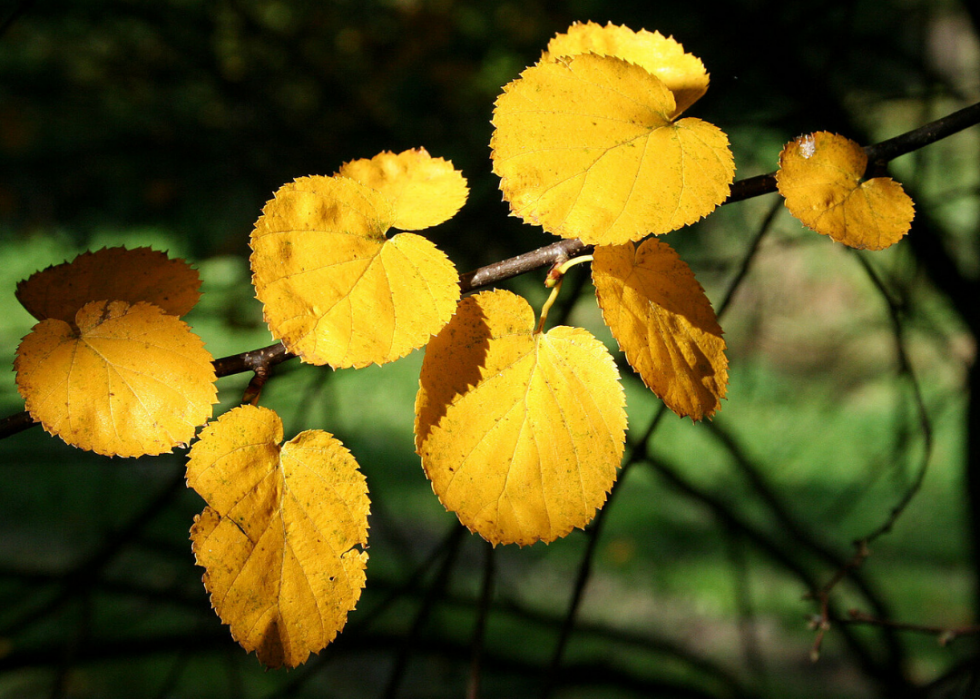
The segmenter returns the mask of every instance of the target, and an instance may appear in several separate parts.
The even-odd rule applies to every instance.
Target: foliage
[[[862,249],[881,250],[897,242],[910,230],[915,206],[899,184],[887,177],[874,177],[863,181],[868,163],[867,156],[859,144],[842,137],[824,132],[819,132],[801,137],[787,144],[780,156],[780,166],[777,178],[780,193],[785,197],[786,206],[796,218],[812,229],[848,246]]]
[[[717,316],[692,270],[666,242],[651,238],[693,224],[733,197],[734,164],[727,135],[709,123],[681,115],[707,91],[708,77],[701,61],[659,33],[580,23],[552,39],[539,62],[503,88],[493,113],[492,166],[513,216],[580,245],[585,257],[555,256],[547,285],[556,287],[536,319],[528,302],[511,292],[497,289],[459,298],[468,288],[447,255],[419,232],[451,220],[467,199],[467,182],[453,164],[420,148],[347,162],[333,176],[303,176],[281,187],[263,209],[251,235],[252,280],[273,338],[304,363],[354,369],[389,363],[425,346],[415,413],[415,447],[440,503],[492,544],[550,542],[590,523],[613,492],[626,441],[625,396],[614,361],[602,343],[584,329],[560,325],[545,332],[548,313],[572,264],[591,262],[599,310],[630,366],[669,409],[695,422],[716,415],[728,391],[729,361]],[[191,529],[194,552],[214,607],[237,641],[269,667],[300,665],[335,639],[365,586],[368,502],[366,481],[346,446],[329,433],[307,430],[282,446],[282,420],[270,409],[255,407],[272,364],[258,363],[242,404],[206,425],[190,451],[186,482],[208,502]],[[189,443],[216,403],[216,370],[199,340],[179,318],[198,302],[197,277],[187,264],[150,250],[113,248],[40,272],[18,286],[18,299],[40,322],[17,350],[17,383],[31,418],[70,444],[101,454],[123,456],[164,453]],[[819,131],[786,144],[775,180],[789,210],[806,225],[854,248],[880,250],[905,237],[914,215],[911,201],[891,179],[865,176],[869,159],[857,145]],[[828,620],[831,585],[822,591],[822,622]]]
[[[246,650],[255,650],[260,660],[269,667],[296,666],[330,642],[345,623],[347,612],[354,608],[364,584],[367,553],[352,550],[354,546],[367,547],[368,500],[366,482],[349,452],[329,433],[307,430],[280,447],[283,435],[281,419],[271,410],[243,405],[228,412],[204,429],[189,453],[186,483],[200,493],[209,506],[196,518],[190,533],[197,562],[207,570],[203,580],[219,615]]]

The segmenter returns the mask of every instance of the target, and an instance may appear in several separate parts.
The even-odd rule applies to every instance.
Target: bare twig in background
[[[838,624],[869,625],[936,636],[939,645],[945,646],[964,636],[980,635],[980,625],[973,625],[957,627],[952,627],[901,622],[878,618],[855,609],[849,609],[847,618],[838,620]]]
[[[493,593],[495,572],[494,555],[495,548],[485,541],[483,545],[485,557],[483,578],[476,622],[473,635],[470,670],[466,695],[466,699],[478,699],[480,695],[481,672],[487,621],[490,612]]]
[[[415,646],[419,642],[422,628],[428,620],[437,601],[444,597],[466,532],[462,526],[454,526],[452,533],[452,538],[442,563],[434,579],[427,590],[410,628],[405,634],[387,685],[382,696],[388,699],[396,697],[404,677],[409,659],[415,650]]]

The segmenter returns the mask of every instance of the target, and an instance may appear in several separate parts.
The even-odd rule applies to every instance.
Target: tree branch
[[[837,623],[855,625],[867,625],[886,628],[901,631],[906,631],[937,636],[937,642],[944,647],[963,636],[972,635],[980,635],[980,625],[952,627],[935,626],[893,621],[886,619],[880,619],[856,609],[848,609],[848,618],[837,619]]]
[[[464,273],[460,278],[461,292],[468,293],[580,254],[585,254],[592,248],[577,239],[567,239]],[[864,148],[869,157],[869,169],[980,123],[980,102],[890,139]],[[278,342],[266,347],[214,360],[217,377],[257,370],[260,366],[267,368],[296,357]],[[722,204],[729,204],[776,191],[775,172],[736,181],[732,186],[729,197]],[[0,439],[4,439],[36,425],[26,411],[0,419]]]

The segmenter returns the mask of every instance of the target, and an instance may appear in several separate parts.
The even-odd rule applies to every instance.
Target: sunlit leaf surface
[[[416,404],[416,441],[424,469],[444,507],[456,513],[462,523],[494,544],[549,542],[589,523],[614,483],[623,452],[626,422],[624,396],[615,365],[605,346],[583,329],[557,326],[545,334],[534,334],[534,314],[523,298],[499,289],[463,299],[454,318],[427,347]]]
[[[541,60],[552,61],[564,56],[571,56],[591,52],[599,55],[616,57],[638,65],[660,78],[673,94],[676,105],[670,116],[675,118],[708,91],[709,78],[701,60],[693,55],[685,52],[683,46],[671,37],[665,37],[656,31],[650,32],[643,29],[637,32],[627,27],[610,23],[604,26],[591,22],[573,24],[566,33],[555,36],[549,43]]]
[[[212,404],[216,402],[215,374],[211,356],[185,323],[149,303],[91,302],[80,308],[72,324],[52,318],[39,322],[20,344],[15,363],[19,390],[32,417],[48,431],[74,446],[101,454],[130,457],[171,452],[173,447],[189,444],[196,429],[212,416]]]
[[[390,362],[425,344],[449,320],[459,296],[458,277],[451,261],[427,239],[413,233],[400,233],[389,239],[385,237],[393,219],[392,206],[382,193],[346,177],[304,177],[282,187],[266,206],[251,235],[253,281],[272,334],[306,362],[335,367],[359,367]]]
[[[664,82],[641,67],[615,57],[583,54],[533,66],[504,88],[494,110],[493,169],[501,178],[501,189],[514,215],[565,238],[580,238],[589,244],[618,244],[674,230],[706,216],[727,197],[735,170],[726,135],[711,124],[692,118],[670,121],[675,109],[674,97]]]
[[[304,431],[282,446],[282,422],[272,410],[250,406],[233,409],[206,427],[191,449],[187,467],[187,482],[209,503],[190,531],[197,563],[207,569],[203,579],[215,610],[237,641],[269,667],[297,666],[331,642],[346,623],[348,612],[354,608],[364,586],[367,554],[355,547],[366,547],[369,507],[366,482],[350,452],[334,436],[318,430]]]
[[[450,162],[443,159],[431,157],[423,147],[396,154],[384,152],[370,159],[354,160],[343,165],[338,173],[380,192],[392,203],[392,227],[404,231],[420,230],[442,223],[455,215],[466,201],[468,190],[465,180],[460,172],[455,170]]]
[[[890,178],[880,177],[862,181],[867,165],[867,157],[860,145],[844,137],[826,132],[817,132],[794,140],[786,145],[780,156],[780,168],[777,174],[778,187],[790,212],[806,226],[839,242],[858,249],[880,250],[897,242],[909,231],[914,215],[914,204],[901,185]]]
[[[676,413],[697,420],[715,413],[725,395],[728,378],[724,339],[711,305],[690,269],[667,244],[649,238],[637,247],[630,243],[620,246],[603,246],[595,250],[592,271],[598,299],[605,320],[630,363],[646,384]]]

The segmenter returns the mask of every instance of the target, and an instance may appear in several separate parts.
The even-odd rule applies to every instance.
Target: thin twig
[[[666,407],[661,405],[642,436],[631,448],[617,479],[604,504],[600,509],[586,532],[587,544],[580,563],[572,595],[546,675],[541,695],[543,699],[547,699],[555,689],[565,650],[575,625],[577,614],[584,596],[584,592],[591,575],[595,554],[605,518],[612,508],[612,502],[631,465],[643,457],[648,443],[666,413]]]
[[[891,296],[878,274],[862,254],[855,255],[870,279],[886,302],[894,336],[900,374],[908,379],[919,420],[919,428],[923,438],[923,453],[914,480],[897,504],[893,507],[888,518],[877,528],[861,539],[864,545],[869,545],[882,535],[890,532],[901,515],[921,489],[929,468],[933,447],[933,430],[918,379],[905,349],[904,334],[899,307]]]
[[[457,523],[451,527],[444,538],[401,584],[394,586],[382,600],[364,614],[349,624],[344,633],[323,652],[306,664],[287,684],[276,688],[269,698],[283,699],[297,695],[308,681],[339,653],[362,636],[398,601],[419,588],[422,579],[439,559],[452,555],[451,550],[457,547],[462,536],[461,528]],[[370,587],[375,590],[382,589],[381,581],[375,580]]]
[[[884,522],[865,536],[854,542],[856,553],[848,563],[839,569],[827,584],[809,595],[819,603],[819,613],[811,623],[817,631],[811,654],[812,659],[818,659],[824,634],[830,628],[831,616],[828,603],[831,592],[843,579],[859,568],[870,554],[870,545],[881,536],[891,531],[910,503],[920,491],[929,468],[933,447],[933,432],[920,385],[905,348],[904,333],[899,306],[875,270],[862,254],[856,254],[858,261],[886,303],[895,342],[899,374],[907,378],[913,394],[913,401],[919,418],[919,428],[923,438],[923,453],[914,480],[890,512]],[[880,627],[887,629],[896,627],[880,623]]]
[[[773,203],[746,251],[735,275],[731,281],[726,292],[718,306],[715,316],[720,319],[726,312],[736,292],[743,282],[756,255],[763,239],[769,232],[777,214],[784,208],[781,200]]]
[[[436,576],[426,593],[409,630],[406,632],[385,690],[382,696],[386,699],[394,699],[397,695],[407,668],[408,661],[420,637],[423,625],[428,620],[437,600],[442,597],[447,587],[463,541],[463,536],[466,531],[463,527],[458,526],[453,529],[451,543]]]
[[[494,553],[495,549],[489,544],[484,542],[485,557],[484,572],[480,600],[473,637],[470,672],[466,695],[467,699],[478,699],[480,692],[480,685],[487,620],[490,611],[493,594],[495,571]]]
[[[760,470],[751,460],[737,440],[722,427],[718,420],[707,424],[709,432],[727,451],[734,465],[746,479],[761,502],[767,506],[778,525],[778,530],[784,533],[796,544],[821,558],[834,569],[841,569],[848,565],[840,554],[822,542],[802,524],[780,498]],[[856,567],[849,570],[850,580],[879,616],[888,617],[889,612],[881,596]],[[895,636],[884,629],[884,644],[894,665],[899,667],[903,661],[903,651]]]
[[[461,275],[460,288],[464,294],[554,263],[556,259],[587,253],[591,248],[577,239],[559,241],[532,251],[485,266]],[[980,123],[980,102],[889,140],[864,148],[869,154],[869,165],[878,164],[929,144]],[[215,360],[216,375],[221,377],[253,370],[258,366],[270,366],[295,358],[280,343]],[[723,204],[733,203],[777,191],[774,172],[737,181],[732,185],[729,197]],[[0,440],[9,437],[35,425],[29,414],[23,412],[0,419]]]
[[[734,585],[734,600],[737,613],[737,630],[745,666],[759,688],[766,687],[766,665],[760,643],[750,581],[749,570],[742,539],[736,533],[723,529],[727,553],[733,569]],[[763,691],[763,695],[768,693]]]
[[[39,608],[27,611],[0,630],[0,635],[9,636],[45,617],[59,608],[79,592],[93,585],[106,565],[128,544],[158,515],[169,505],[174,497],[184,489],[184,469],[180,469],[171,481],[122,527],[118,530],[97,550],[72,569],[60,576],[61,589],[55,597]]]
[[[881,164],[923,147],[980,123],[980,103],[977,103],[888,140],[864,147],[865,152],[868,156],[868,171],[878,168]],[[775,171],[734,182],[729,196],[724,205],[777,191]]]
[[[816,662],[820,656],[822,642],[826,632],[831,628],[831,593],[836,586],[847,577],[850,572],[859,568],[870,554],[870,550],[865,546],[859,545],[854,555],[846,564],[836,571],[832,578],[823,586],[808,594],[804,597],[817,601],[819,606],[819,613],[811,618],[810,625],[816,632],[810,655],[812,661]]]
[[[759,551],[797,578],[806,590],[817,590],[819,586],[817,580],[800,559],[800,553],[797,549],[780,543],[769,534],[742,517],[725,499],[701,489],[682,477],[679,469],[667,463],[665,459],[648,454],[644,462],[650,466],[671,485],[694,500],[707,506],[723,523],[726,528],[754,545]],[[892,687],[904,683],[904,678],[896,677],[890,668],[882,668],[867,647],[852,633],[842,633],[842,637],[864,671],[887,686]],[[831,618],[834,614],[833,601],[828,598],[828,613]]]
[[[837,620],[840,624],[861,625],[868,625],[935,636],[940,646],[946,646],[961,637],[971,635],[980,635],[980,625],[975,625],[956,627],[949,627],[933,625],[925,625],[881,619],[855,609],[849,609],[847,618]]]

